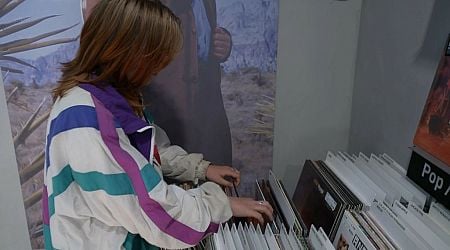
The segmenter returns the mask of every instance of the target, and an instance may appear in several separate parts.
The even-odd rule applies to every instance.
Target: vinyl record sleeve
[[[338,218],[342,208],[345,204],[343,199],[329,182],[327,182],[325,178],[313,163],[311,160],[307,160],[305,164],[292,199],[294,204],[307,228],[310,228],[312,224],[323,228],[328,235],[332,230],[333,225]]]
[[[269,247],[266,240],[264,235],[261,230],[261,228],[258,223],[258,225],[256,227],[256,232],[257,240],[258,238],[260,242],[262,247],[262,250],[269,250]]]
[[[307,230],[307,228],[306,226],[302,220],[299,213],[295,207],[295,206],[291,198],[288,197],[287,192],[283,184],[280,180],[277,180],[278,183],[284,195],[290,206],[290,210],[294,215],[295,216],[294,227],[292,228],[295,234],[299,236],[307,236],[304,234]],[[289,230],[289,232],[290,234],[292,230]]]
[[[310,229],[309,232],[308,240],[311,248],[314,250],[320,250],[324,249],[324,247],[320,241],[318,237],[318,233],[316,228],[315,228],[314,224],[312,224]]]
[[[397,249],[415,249],[419,250],[428,249],[424,246],[418,246],[411,240],[410,236],[413,236],[412,232],[408,228],[403,221],[400,220],[397,216],[389,207],[382,203],[377,202],[367,213],[377,225],[380,229],[384,231],[392,240],[395,245]]]
[[[269,247],[269,249],[274,250],[281,250],[279,246],[272,230],[270,227],[267,227],[265,232],[264,235],[266,239],[267,243]]]
[[[258,248],[256,246],[255,239],[251,233],[249,229],[249,228],[248,224],[245,224],[244,229],[243,231],[246,238],[247,242],[249,245],[249,249],[253,250],[253,249],[257,250]]]
[[[315,161],[313,163],[325,178],[327,182],[331,184],[334,189],[341,198],[343,202],[343,206],[339,209],[338,214],[328,235],[329,238],[334,239],[342,217],[344,212],[348,209],[353,210],[361,210],[362,206],[358,199],[341,181],[328,167],[326,163],[322,161]],[[329,199],[326,201],[330,201],[329,197],[325,197]]]
[[[244,229],[241,222],[240,224],[239,222],[238,228],[237,226],[237,231],[240,238],[241,242],[243,245],[244,249],[250,249],[250,245],[247,240],[247,237],[245,236]]]
[[[234,242],[235,248],[236,246],[236,250],[245,250],[244,245],[237,231],[236,224],[233,224],[230,230],[232,238]]]
[[[261,250],[263,250],[264,249],[261,241],[256,232],[254,225],[250,223],[248,232],[251,237],[256,249]]]
[[[393,167],[398,173],[404,176],[406,176],[407,171],[391,157],[386,153],[384,153],[378,157],[383,160]]]
[[[445,231],[450,235],[450,211],[441,205],[435,202],[434,201],[431,205],[429,212],[429,215],[432,220],[441,226],[441,228]]]
[[[405,229],[404,231],[410,239],[412,241],[418,246],[421,246],[422,249],[436,249],[435,247],[441,243],[439,242],[434,242],[435,240],[439,240],[437,236],[432,233],[430,229],[425,229],[426,227],[421,223],[409,212],[407,208],[398,201],[397,200],[392,208],[394,213],[398,216],[398,220],[402,222]],[[437,248],[440,249],[446,249],[444,248]]]
[[[280,208],[280,210],[283,214],[286,219],[288,227],[285,227],[289,229],[289,230],[293,229],[297,221],[296,216],[291,205],[290,204],[289,200],[283,190],[279,183],[279,181],[276,177],[272,171],[270,171],[269,174],[269,184],[273,193],[274,197],[274,201],[275,199]]]
[[[421,223],[441,240],[445,243],[445,244],[450,250],[450,235],[448,235],[445,231],[440,228],[440,226],[431,219],[428,214],[424,213],[421,208],[417,205],[413,203],[412,203],[408,205],[408,214],[412,215],[417,221]]]
[[[269,198],[271,199],[265,198],[270,196],[270,186],[264,187],[263,188],[264,182],[264,180],[258,181],[256,179],[256,200],[263,201],[267,201],[272,207],[274,211],[273,212],[273,216],[274,220],[272,221],[265,215],[263,213],[264,224],[263,231],[268,224],[272,229],[272,231],[279,232],[278,227],[276,222],[281,223],[279,216],[280,217],[281,216],[279,212],[278,204],[275,203],[271,197]],[[263,190],[267,188],[269,190]]]
[[[262,180],[260,184],[261,189],[264,195],[264,198],[273,206],[274,212],[274,222],[275,226],[272,228],[274,232],[278,234],[281,226],[283,224],[288,227],[288,223],[287,220],[282,212],[278,203],[274,198],[274,195],[269,183],[268,180]]]
[[[370,250],[374,250],[378,249],[370,240],[367,236],[363,231],[362,227],[360,225],[350,212],[346,211],[342,219],[338,232],[334,241],[334,247],[338,250],[343,249],[354,250],[365,249]]]
[[[321,161],[318,161],[314,163],[317,164],[320,170],[324,172],[324,176],[329,179],[329,182],[333,184],[340,193],[342,194],[346,201],[350,206],[349,208],[353,210],[361,210],[363,207],[363,205],[359,198],[345,185],[344,184],[340,178],[338,178],[325,162]]]
[[[333,152],[328,152],[325,162],[329,168],[344,184],[346,186],[358,197],[365,206],[370,207],[376,195],[374,191],[369,188],[369,186],[365,185],[359,177],[353,172],[352,172],[350,168],[340,162],[337,156]]]
[[[347,156],[347,155],[341,152],[338,152],[337,155],[342,161],[342,163],[346,165],[352,172],[354,172],[357,177],[358,178],[362,180],[375,194],[375,199],[379,201],[384,201],[386,197],[386,193],[374,182],[364,173],[355,165],[355,161]]]
[[[383,161],[377,156],[373,154],[372,153],[371,158],[375,159],[378,165],[387,173],[399,184],[413,196],[409,202],[411,202],[415,201],[423,207],[424,207],[426,203],[427,195],[422,191],[417,188],[413,184],[409,182],[405,175],[403,176],[393,169],[390,165]]]
[[[407,177],[406,176],[406,168],[404,168],[394,160],[387,154],[386,153],[384,154],[379,156],[378,158],[384,162],[388,166],[397,173],[395,173],[399,177],[408,189],[413,193],[414,197],[414,201],[423,208],[426,205],[427,199],[428,194],[421,188]]]
[[[364,219],[364,220],[371,228],[371,229],[375,231],[375,232],[380,238],[387,247],[387,249],[395,249],[395,244],[394,244],[392,239],[384,231],[378,227],[374,221],[367,215],[367,212],[363,211],[358,214]]]
[[[323,230],[324,229],[320,227],[318,231],[318,237],[321,242],[322,242],[326,250],[334,250],[334,248],[330,240],[326,234]]]
[[[237,248],[234,243],[234,240],[232,236],[228,225],[226,224],[222,224],[223,229],[224,241],[226,247],[232,249],[237,249]]]
[[[387,180],[376,171],[374,170],[372,165],[370,164],[369,163],[369,159],[363,154],[361,152],[355,162],[356,164],[360,169],[362,171],[378,185],[386,194],[386,196],[385,201],[390,205],[392,205],[395,200],[399,200],[401,197],[401,193]],[[378,202],[382,202],[384,201],[380,201]]]
[[[388,247],[379,236],[375,230],[367,223],[359,213],[356,213],[352,212],[351,215],[352,218],[360,230],[367,238],[370,242],[372,247],[379,249],[387,249]]]
[[[290,244],[287,238],[287,235],[286,230],[283,226],[280,232],[280,236],[279,234],[281,244],[281,248],[285,250],[294,250]]]

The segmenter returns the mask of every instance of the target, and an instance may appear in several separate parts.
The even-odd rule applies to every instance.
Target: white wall
[[[0,73],[0,160],[0,249],[5,250],[22,250],[31,249],[28,233],[27,225],[23,201],[19,180],[18,171],[13,144],[11,135],[11,131],[7,107],[6,104],[4,88],[2,78]]]
[[[332,0],[280,0],[278,56],[277,86],[276,93],[276,109],[273,168],[276,174],[282,179],[289,193],[293,192],[305,159],[324,159],[327,149],[346,150],[348,146],[354,75],[360,17],[361,0],[336,1]]]
[[[353,100],[353,107],[349,149],[353,152],[379,153],[386,152],[406,167],[411,153],[408,147],[412,146],[413,137],[426,99],[431,86],[440,55],[444,48],[447,35],[450,31],[450,1],[446,0],[427,1],[421,0],[370,0],[364,1],[361,13],[361,24]]]

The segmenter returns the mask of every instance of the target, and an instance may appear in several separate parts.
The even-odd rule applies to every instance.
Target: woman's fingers
[[[230,197],[230,201],[232,206],[233,214],[238,217],[250,217],[258,220],[260,224],[264,224],[264,216],[266,216],[272,220],[273,220],[273,209],[270,204],[266,201],[256,201],[250,198],[244,198]]]
[[[264,220],[262,214],[255,210],[251,210],[250,215],[249,213],[249,217],[250,217],[254,218],[258,220],[259,224],[263,225],[264,224]]]
[[[259,201],[255,207],[255,210],[259,212],[260,214],[264,214],[272,220],[273,220],[273,210],[269,203],[266,201]]]
[[[230,188],[233,187],[233,184],[224,178],[220,178],[222,179],[218,179],[217,181],[219,185],[230,187]]]
[[[237,169],[230,167],[229,166],[227,175],[233,178],[234,180],[235,185],[239,185],[240,181],[240,173]]]

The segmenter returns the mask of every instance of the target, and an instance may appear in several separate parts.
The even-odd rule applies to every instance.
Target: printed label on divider
[[[413,151],[407,172],[407,176],[426,191],[443,205],[450,209],[450,175],[443,170],[432,163],[417,153]]]

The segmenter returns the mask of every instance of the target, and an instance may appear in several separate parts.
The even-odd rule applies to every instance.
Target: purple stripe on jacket
[[[135,115],[132,109],[125,99],[110,85],[103,85],[101,88],[90,84],[83,83],[78,86],[89,92],[94,96],[113,114],[115,119],[127,135],[132,145],[143,155],[148,159],[150,158],[150,152],[151,142],[149,138],[151,138],[151,129],[140,133],[136,131],[140,129],[149,125],[149,124]]]
[[[114,110],[109,110],[104,106],[102,102],[97,99],[95,94],[91,93],[96,108],[100,131],[102,138],[115,159],[129,176],[136,193],[140,206],[147,215],[161,231],[179,240],[188,244],[194,245],[204,238],[205,235],[211,232],[217,232],[219,224],[211,223],[205,232],[199,232],[180,222],[171,217],[158,202],[150,198],[148,194],[140,172],[139,167],[130,154],[120,147],[119,138],[114,123],[114,118],[118,118],[120,123],[122,118],[115,116]],[[111,105],[108,106],[113,109],[117,106]],[[134,113],[135,119],[139,119]],[[128,121],[132,122],[132,120],[126,119]],[[120,96],[123,101],[125,99]],[[123,112],[123,107],[120,107]],[[114,92],[112,98],[116,92]],[[128,132],[133,132],[129,130]]]
[[[47,187],[45,184],[43,187],[42,202],[42,206],[43,224],[48,225],[50,224],[49,212],[48,203],[48,194]]]

